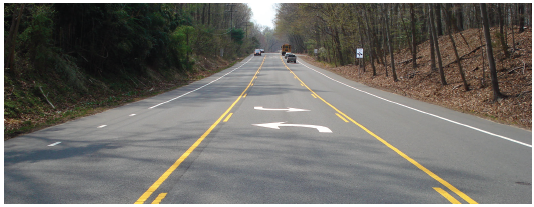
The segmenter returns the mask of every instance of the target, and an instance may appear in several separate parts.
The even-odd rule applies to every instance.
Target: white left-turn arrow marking
[[[306,109],[290,108],[292,107],[285,109],[280,109],[268,108],[264,108],[261,106],[255,106],[254,109],[256,110],[260,110],[277,111],[281,111],[294,112],[309,111],[311,111]]]
[[[257,126],[275,129],[280,129],[280,126],[286,126],[299,127],[314,128],[318,130],[319,132],[324,133],[332,133],[332,132],[328,127],[315,125],[296,124],[283,124],[286,122],[274,122],[272,123],[257,124],[253,124],[251,125]]]

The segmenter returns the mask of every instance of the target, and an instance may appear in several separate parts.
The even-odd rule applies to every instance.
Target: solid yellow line
[[[160,204],[161,200],[168,194],[166,193],[160,193],[157,197],[151,204]]]
[[[254,78],[252,78],[249,84],[241,94],[232,104],[210,127],[187,151],[165,172],[160,177],[156,182],[152,184],[146,192],[141,195],[139,199],[134,204],[142,204],[149,198],[152,193],[156,191],[159,187],[172,173],[196,148],[211,132],[221,121],[229,112],[241,98],[253,83]],[[262,63],[256,73],[262,68],[263,62]]]
[[[435,190],[448,200],[453,204],[461,204],[461,202],[460,202],[452,196],[449,193],[442,189],[438,187],[434,187],[433,189]]]
[[[225,118],[223,122],[227,122],[233,114],[234,113],[230,113],[226,118],[226,120]]]
[[[248,93],[246,94],[244,94],[243,98],[245,98],[246,97]]]
[[[314,94],[310,94],[315,98],[317,98]]]
[[[341,114],[336,113],[337,116],[345,122],[350,122],[348,121],[340,115]]]
[[[471,204],[478,204],[478,203],[462,192],[429,170],[396,148],[372,132],[362,125],[355,121],[351,118],[326,101],[306,85],[305,86],[309,90],[325,103],[342,115],[355,124],[372,136],[394,151],[424,172],[458,195]],[[287,69],[291,71],[284,61],[282,61]],[[299,78],[297,77],[295,73],[293,73],[300,82],[304,82]]]

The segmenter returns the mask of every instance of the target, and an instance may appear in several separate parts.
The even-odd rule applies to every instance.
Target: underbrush
[[[23,74],[16,78],[13,74],[5,74],[4,79],[4,140],[51,126],[59,124],[82,117],[92,115],[113,108],[160,94],[180,87],[209,76],[235,64],[239,59],[231,62],[218,57],[206,57],[198,56],[193,71],[180,73],[170,70],[157,69],[148,67],[146,74],[108,77],[92,77],[82,73],[80,77],[85,80],[83,87],[68,82],[69,80],[56,73],[51,73],[45,76],[38,73]],[[19,62],[22,67],[24,64]]]

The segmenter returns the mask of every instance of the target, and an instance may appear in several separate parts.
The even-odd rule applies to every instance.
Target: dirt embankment
[[[386,74],[384,65],[375,63],[377,75],[372,77],[372,66],[367,62],[363,73],[363,68],[352,64],[346,66],[334,67],[317,61],[312,57],[306,56],[302,57],[309,63],[336,73],[346,78],[380,89],[466,113],[472,114],[490,120],[531,130],[532,126],[532,31],[530,27],[524,32],[517,35],[517,27],[514,34],[515,44],[515,51],[512,47],[512,34],[510,28],[507,32],[507,41],[510,48],[511,58],[505,57],[498,43],[493,44],[500,90],[508,98],[493,101],[493,93],[486,54],[485,43],[480,29],[471,29],[452,35],[457,46],[463,69],[470,89],[465,91],[452,45],[448,35],[440,36],[439,41],[447,85],[442,85],[440,79],[439,72],[431,70],[430,65],[431,61],[429,41],[424,42],[417,47],[417,68],[413,70],[409,48],[394,54],[396,73],[398,77],[398,81],[394,83],[390,66],[388,61],[388,77]],[[497,28],[492,28],[492,36]],[[385,60],[390,60],[389,55]],[[491,40],[497,40],[493,36]]]

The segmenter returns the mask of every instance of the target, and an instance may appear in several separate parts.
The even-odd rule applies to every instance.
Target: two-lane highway
[[[265,53],[259,57],[250,56],[235,66],[203,80],[164,94],[102,113],[19,137],[4,142],[4,203],[532,203],[532,149],[531,132],[513,127],[503,125],[364,86],[303,62],[287,63],[279,53]]]

